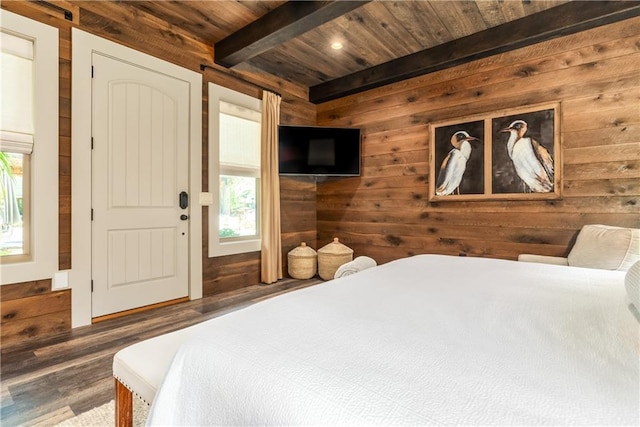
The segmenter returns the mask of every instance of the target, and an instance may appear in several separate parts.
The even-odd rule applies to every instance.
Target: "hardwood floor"
[[[283,293],[320,283],[319,279],[301,280],[285,279],[271,285],[255,285],[227,293],[105,321],[49,338],[15,345],[6,349],[2,347],[0,364],[1,386],[0,399],[1,403],[0,424],[4,426],[27,425],[52,425],[103,404],[114,398],[114,383],[112,375],[112,360],[115,353],[130,344],[198,323],[247,306],[264,299]]]

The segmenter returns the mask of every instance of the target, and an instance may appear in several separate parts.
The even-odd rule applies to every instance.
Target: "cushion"
[[[583,226],[571,251],[568,256],[568,262],[569,266],[625,271],[629,269],[634,262],[640,260],[640,229],[635,229],[601,225],[587,225]]]

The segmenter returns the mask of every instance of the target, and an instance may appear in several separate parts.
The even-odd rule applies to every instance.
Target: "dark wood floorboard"
[[[271,285],[255,285],[227,293],[135,314],[76,329],[52,337],[22,343],[0,350],[0,425],[7,426],[53,425],[65,418],[76,415],[106,403],[114,398],[114,383],[112,375],[112,361],[115,353],[128,345],[201,322],[247,306],[276,295],[320,283],[318,279],[302,280],[285,279]]]

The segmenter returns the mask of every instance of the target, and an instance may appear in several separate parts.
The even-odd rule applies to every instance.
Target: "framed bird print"
[[[435,129],[434,138],[435,165],[440,165],[435,170],[435,183],[434,194],[438,196],[461,195],[481,195],[485,193],[485,182],[484,152],[485,130],[484,121],[480,120],[441,126]]]
[[[430,168],[429,197],[430,201],[453,200],[483,200],[496,199],[521,200],[558,199],[561,195],[560,131],[559,127],[560,103],[498,111],[481,115],[470,116],[432,124],[430,132]]]

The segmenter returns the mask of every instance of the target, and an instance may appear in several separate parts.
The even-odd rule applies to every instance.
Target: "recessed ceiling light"
[[[334,42],[331,44],[331,48],[335,50],[339,50],[343,48],[343,44],[340,42]]]

